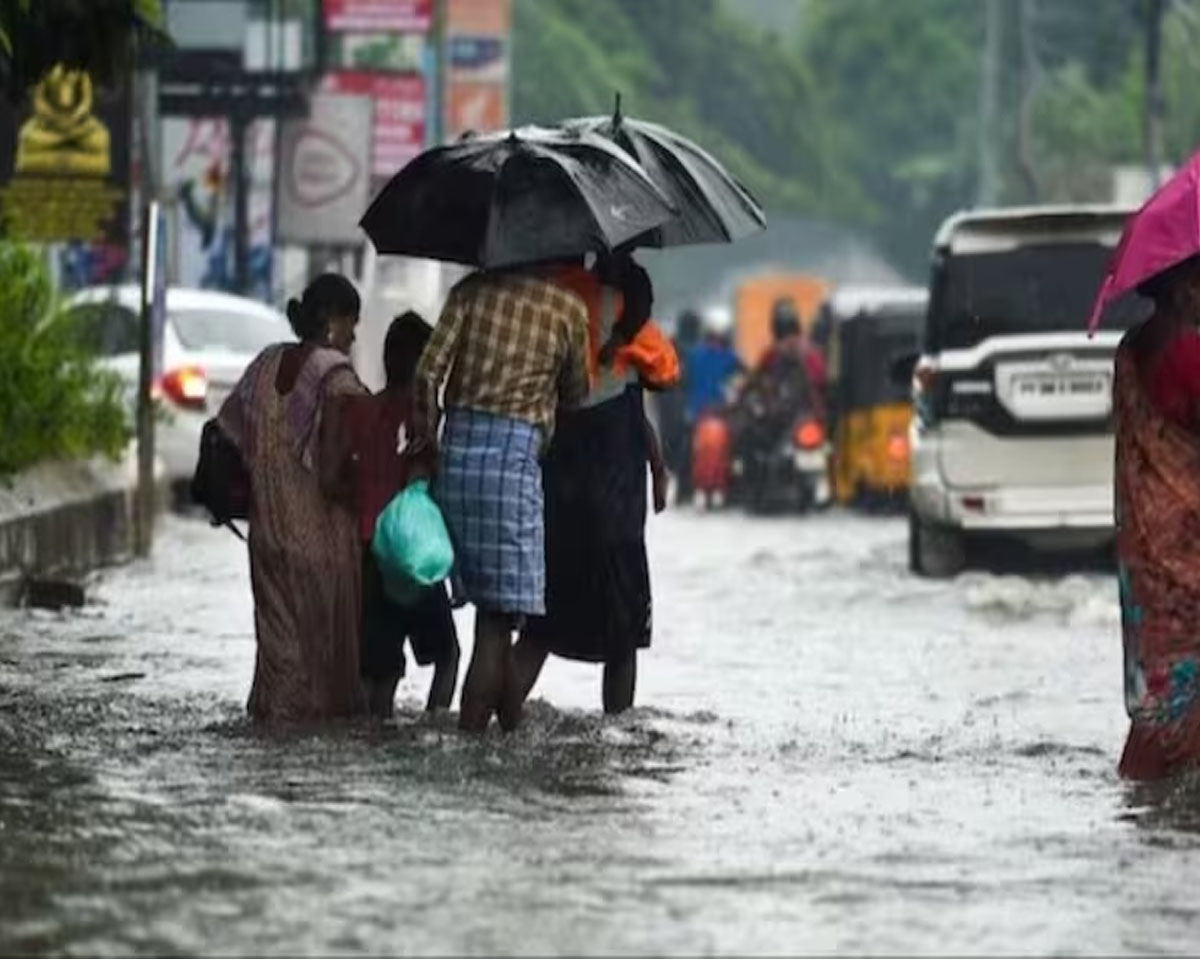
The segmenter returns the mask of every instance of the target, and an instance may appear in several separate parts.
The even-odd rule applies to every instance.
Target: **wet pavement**
[[[1104,574],[1031,578],[972,574],[946,584],[913,580],[905,571],[904,523],[840,515],[768,521],[679,513],[651,525],[658,633],[642,665],[638,710],[613,722],[600,718],[598,669],[555,662],[546,672],[524,731],[474,741],[418,714],[429,675],[411,670],[398,724],[282,736],[256,735],[242,715],[253,663],[252,610],[243,547],[227,533],[179,519],[165,523],[154,562],[103,575],[88,608],[69,614],[0,612],[0,954],[423,954],[986,953],[1145,954],[1194,952],[1200,944],[1200,788],[1186,783],[1148,792],[1119,783],[1114,770],[1124,731],[1115,586]]]

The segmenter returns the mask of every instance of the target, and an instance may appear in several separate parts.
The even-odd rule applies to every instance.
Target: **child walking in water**
[[[396,687],[405,672],[404,641],[410,641],[416,663],[435,667],[427,704],[427,710],[449,709],[456,685],[460,650],[446,585],[441,584],[426,591],[414,606],[401,606],[389,598],[370,546],[377,519],[385,507],[409,482],[429,474],[429,464],[410,452],[411,389],[419,358],[433,330],[417,313],[410,311],[392,321],[383,347],[387,387],[374,396],[348,398],[342,406],[339,429],[345,480],[358,515],[363,549],[361,668],[372,714],[383,719],[392,715]]]

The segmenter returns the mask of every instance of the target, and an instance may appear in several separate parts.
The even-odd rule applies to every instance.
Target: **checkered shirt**
[[[413,424],[415,437],[435,441],[439,419],[438,392],[445,381],[445,408],[480,411],[540,426],[547,442],[553,432],[557,408],[570,409],[579,405],[589,392],[587,307],[577,295],[540,276],[518,273],[490,274],[477,273],[460,282],[450,294],[430,341],[423,352],[416,376]]]

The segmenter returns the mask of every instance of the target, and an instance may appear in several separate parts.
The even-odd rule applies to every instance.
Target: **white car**
[[[937,235],[923,350],[913,375],[914,406],[909,549],[911,569],[926,576],[952,576],[964,567],[969,542],[985,535],[1004,535],[1041,548],[1100,548],[1113,534],[1113,452],[1111,390],[1113,356],[1124,329],[1143,315],[1144,305],[1133,300],[1109,312],[1105,325],[1092,340],[1084,330],[1091,305],[1130,210],[1110,207],[1072,206],[969,212],[949,218]]]
[[[282,313],[257,301],[213,291],[172,288],[167,291],[162,375],[155,388],[167,409],[155,428],[156,450],[165,465],[167,475],[177,487],[191,478],[195,469],[202,425],[214,415],[253,358],[267,345],[296,339]],[[85,289],[69,298],[65,308],[104,366],[122,376],[131,408],[135,400],[139,369],[139,322],[141,291],[137,285]]]

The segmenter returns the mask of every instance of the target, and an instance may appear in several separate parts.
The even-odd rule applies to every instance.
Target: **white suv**
[[[1113,536],[1111,385],[1113,356],[1124,329],[1145,313],[1136,299],[1109,311],[1105,326],[1090,340],[1085,330],[1089,309],[1130,210],[1115,207],[1071,206],[968,212],[949,218],[936,237],[923,351],[913,373],[912,475],[909,550],[911,569],[928,577],[952,576],[965,566],[968,541],[985,534],[1006,534],[1038,547],[1100,547]]]

